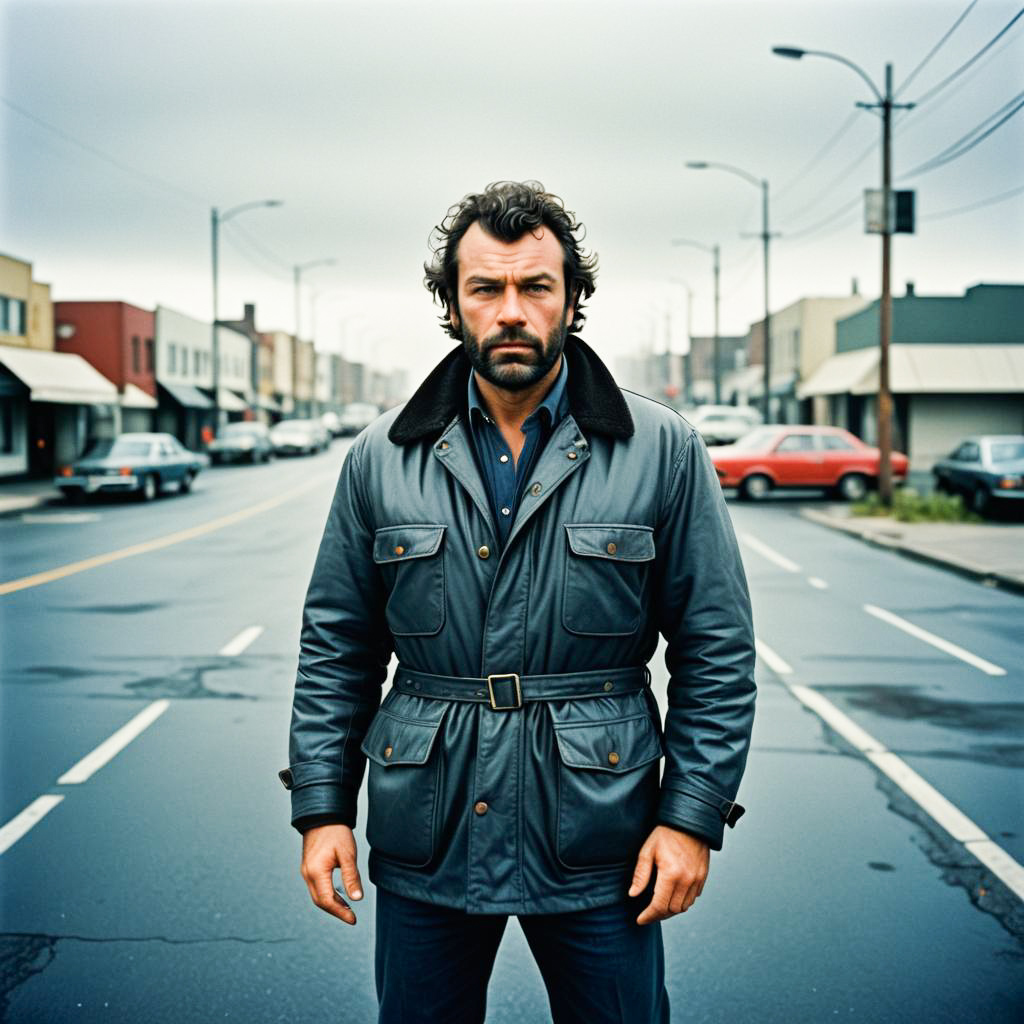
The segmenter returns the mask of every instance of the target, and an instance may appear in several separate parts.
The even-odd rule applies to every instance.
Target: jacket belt
[[[400,665],[392,681],[393,687],[406,694],[439,699],[486,703],[493,711],[517,710],[525,703],[545,700],[593,698],[641,691],[649,684],[649,670],[644,666],[561,674],[520,676],[516,673],[494,674],[487,677],[452,677],[421,672]]]

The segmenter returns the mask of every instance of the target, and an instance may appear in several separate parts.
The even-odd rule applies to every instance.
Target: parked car
[[[210,463],[207,455],[187,450],[173,435],[162,433],[125,433],[112,440],[95,441],[74,464],[60,468],[55,484],[70,502],[95,493],[134,493],[143,500],[151,500],[170,487],[182,493],[189,491],[197,474]]]
[[[270,430],[270,437],[276,454],[313,454],[326,450],[330,443],[330,435],[320,420],[299,419],[281,420]]]
[[[936,462],[932,470],[937,491],[962,495],[966,504],[979,514],[985,514],[1014,501],[1024,501],[1024,435],[989,435],[968,437],[947,457]]]
[[[254,463],[269,461],[274,455],[274,446],[271,440],[269,428],[263,423],[248,421],[226,424],[216,439],[210,443],[207,450],[213,464],[232,462],[247,461]]]
[[[332,437],[340,436],[341,432],[341,423],[340,418],[336,412],[330,410],[323,413],[320,417],[321,421]]]
[[[731,444],[762,423],[763,417],[759,411],[750,406],[702,405],[683,416],[699,431],[707,445]]]
[[[353,436],[358,434],[377,418],[380,412],[377,406],[371,403],[350,403],[343,410],[340,416],[340,434],[344,436]]]
[[[825,488],[850,501],[860,500],[877,481],[879,462],[879,449],[867,445],[848,431],[836,427],[793,425],[765,425],[754,429],[734,444],[711,449],[710,455],[723,487],[738,487],[740,498],[761,499],[774,488]],[[893,452],[891,461],[894,483],[905,479],[909,461],[903,453]]]

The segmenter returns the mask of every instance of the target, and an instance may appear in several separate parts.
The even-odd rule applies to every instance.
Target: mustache
[[[481,348],[484,353],[502,345],[513,343],[529,346],[539,352],[543,350],[543,345],[540,339],[519,327],[504,328],[500,333],[485,339]]]

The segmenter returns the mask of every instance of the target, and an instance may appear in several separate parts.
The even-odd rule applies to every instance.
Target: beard
[[[461,336],[464,350],[475,371],[484,379],[496,387],[509,391],[525,390],[540,381],[555,365],[563,351],[568,331],[564,324],[559,323],[552,329],[545,343],[540,338],[519,327],[507,328],[481,341],[466,327],[462,327]],[[527,350],[511,352],[494,352],[499,345],[513,343],[525,346]]]

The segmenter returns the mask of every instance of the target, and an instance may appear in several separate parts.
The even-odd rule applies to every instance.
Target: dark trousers
[[[520,916],[519,921],[546,986],[554,1024],[669,1024],[669,1006],[664,984],[664,958],[660,923],[638,927],[634,921],[647,900],[627,900],[614,905],[572,913]],[[507,915],[476,915],[412,900],[378,888],[376,895],[376,986],[380,1009],[379,1024],[484,1024],[487,986],[507,919]]]

